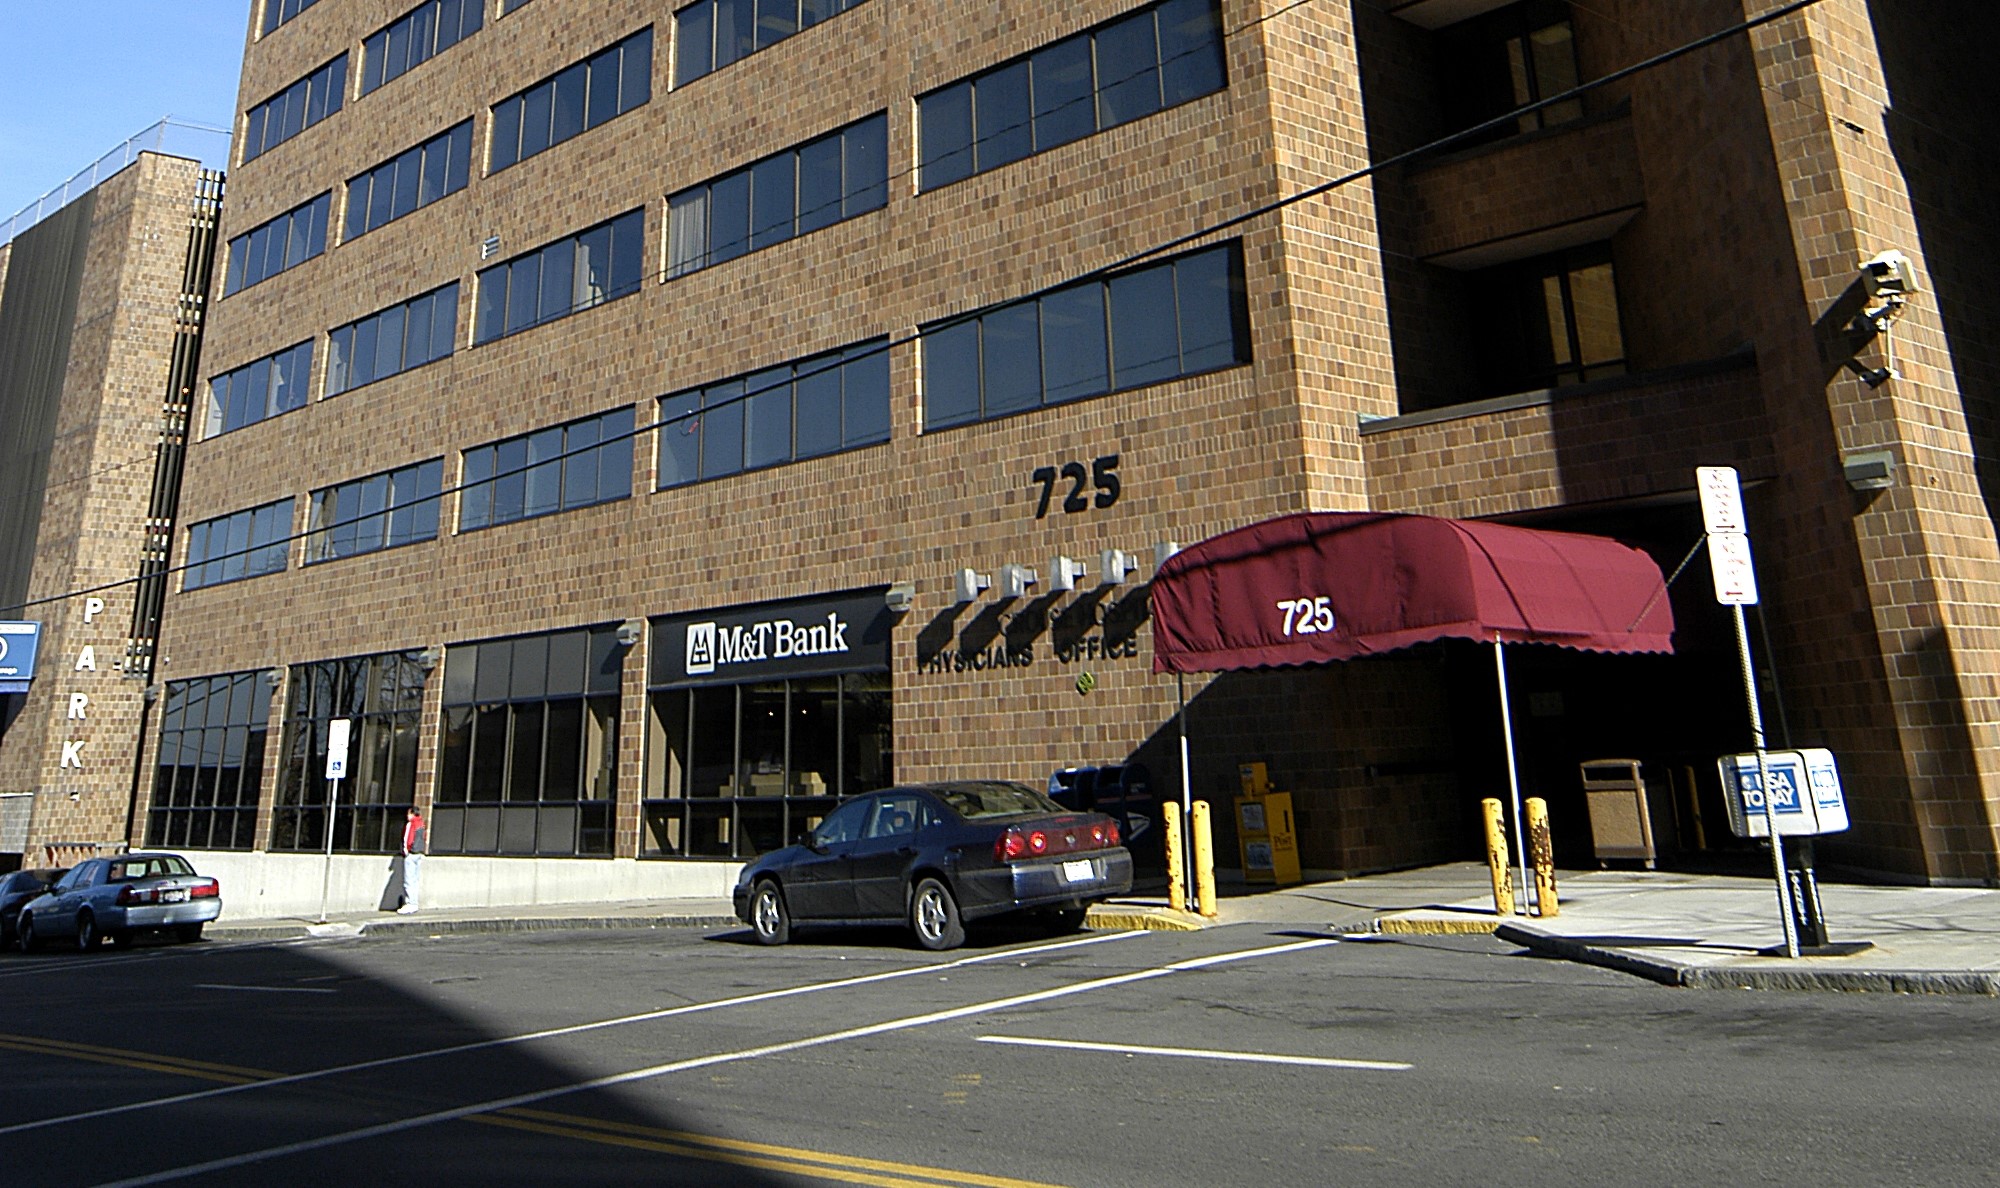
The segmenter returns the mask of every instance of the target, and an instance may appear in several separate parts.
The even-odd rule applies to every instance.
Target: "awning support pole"
[[[1191,827],[1192,805],[1192,790],[1189,746],[1185,718],[1187,706],[1184,674],[1176,673],[1179,705],[1176,718],[1178,734],[1181,786],[1181,820],[1183,840],[1182,855],[1183,859],[1182,884],[1192,897],[1194,886],[1192,860],[1193,849]]]
[[[1513,735],[1503,643],[1496,635],[1493,644],[1509,784],[1512,828],[1517,863],[1522,877],[1522,906],[1517,912],[1525,911],[1528,902],[1535,894],[1533,880],[1529,877],[1522,824],[1523,812]]]

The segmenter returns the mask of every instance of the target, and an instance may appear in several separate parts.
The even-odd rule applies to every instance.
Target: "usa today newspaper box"
[[[1849,827],[1849,820],[1832,752],[1821,748],[1789,751],[1766,751],[1764,766],[1770,780],[1775,818],[1780,836],[1808,836],[1844,831]],[[1765,838],[1768,833],[1756,753],[1723,756],[1717,760],[1733,833],[1740,838]]]

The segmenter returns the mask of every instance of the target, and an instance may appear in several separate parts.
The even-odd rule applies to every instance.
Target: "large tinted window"
[[[495,173],[648,102],[651,93],[652,29],[648,27],[493,106],[488,173]]]
[[[1227,84],[1218,0],[1165,0],[918,98],[920,190],[930,190],[1224,88]]]
[[[885,206],[887,200],[886,116],[876,115],[669,197],[667,277],[672,278]]]
[[[475,346],[638,291],[643,279],[643,211],[635,211],[480,271],[473,336]]]
[[[288,499],[193,524],[189,530],[183,585],[187,590],[283,571],[287,564],[294,500]]]
[[[437,55],[480,29],[486,0],[426,0],[364,40],[363,47],[361,94],[365,95]]]
[[[451,355],[455,346],[459,284],[455,281],[430,292],[331,331],[324,394],[329,397]]]
[[[434,539],[438,533],[443,459],[436,459],[313,491],[311,496],[304,559],[308,565]]]
[[[676,10],[676,57],[674,86],[685,84],[788,38],[800,31],[858,5],[863,0],[701,0]]]
[[[633,410],[628,405],[604,414],[467,450],[464,454],[459,529],[463,532],[628,497],[631,489]]]
[[[325,250],[327,221],[332,195],[328,192],[230,240],[224,294],[229,295],[320,255]]]
[[[250,110],[246,114],[242,160],[246,163],[325,118],[341,110],[346,86],[348,56],[344,53]]]
[[[307,386],[312,363],[313,344],[310,340],[210,379],[208,405],[202,433],[206,439],[303,407],[307,402]]]
[[[1251,355],[1240,245],[1234,241],[1100,279],[1067,286],[1032,300],[996,308],[967,319],[935,324],[923,331],[925,427],[932,430],[1246,363]]]
[[[888,339],[878,339],[669,395],[660,401],[659,486],[665,488],[885,441],[890,433]]]
[[[343,242],[350,240],[464,188],[468,184],[472,126],[469,119],[348,181]]]
[[[255,817],[261,791],[269,712],[274,688],[265,671],[248,671],[166,683],[161,700],[161,730],[151,802],[146,825],[146,845],[207,849],[251,850],[255,839]]]
[[[282,24],[288,22],[313,5],[318,0],[264,0],[260,36],[270,34]]]
[[[427,672],[420,654],[413,650],[299,664],[290,669],[291,689],[281,746],[270,845],[273,851],[325,850],[329,781],[323,778],[331,723],[335,718],[351,720],[348,777],[342,782],[333,819],[333,849],[340,852],[393,853],[400,849],[404,822],[415,800],[419,723]]]

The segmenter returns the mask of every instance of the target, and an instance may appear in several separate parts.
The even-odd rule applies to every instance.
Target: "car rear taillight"
[[[1030,853],[1040,855],[1047,853],[1049,848],[1049,838],[1042,830],[1035,830],[1029,833],[1027,840],[1027,846]]]
[[[1007,829],[996,839],[994,852],[996,861],[1010,861],[1031,856],[1037,857],[1109,848],[1120,845],[1120,831],[1116,821],[1101,819],[1087,823],[1063,824],[1051,829],[1015,826]]]
[[[202,883],[194,886],[190,889],[190,896],[195,899],[206,898],[219,898],[219,881],[210,877]]]
[[[1121,835],[1119,826],[1115,820],[1107,824],[1107,846],[1117,846],[1121,844]]]
[[[130,906],[150,901],[151,895],[131,886],[121,888],[116,898],[116,903],[121,906]]]
[[[1018,828],[1008,828],[995,840],[995,861],[1010,861],[1025,856],[1027,849],[1027,840]]]

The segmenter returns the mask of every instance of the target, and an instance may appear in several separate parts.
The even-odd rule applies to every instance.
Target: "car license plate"
[[[1095,878],[1092,863],[1088,860],[1065,861],[1062,865],[1062,869],[1064,880],[1071,883],[1089,881]]]
[[[189,891],[184,888],[172,888],[163,890],[160,894],[160,903],[180,903],[189,901]]]

